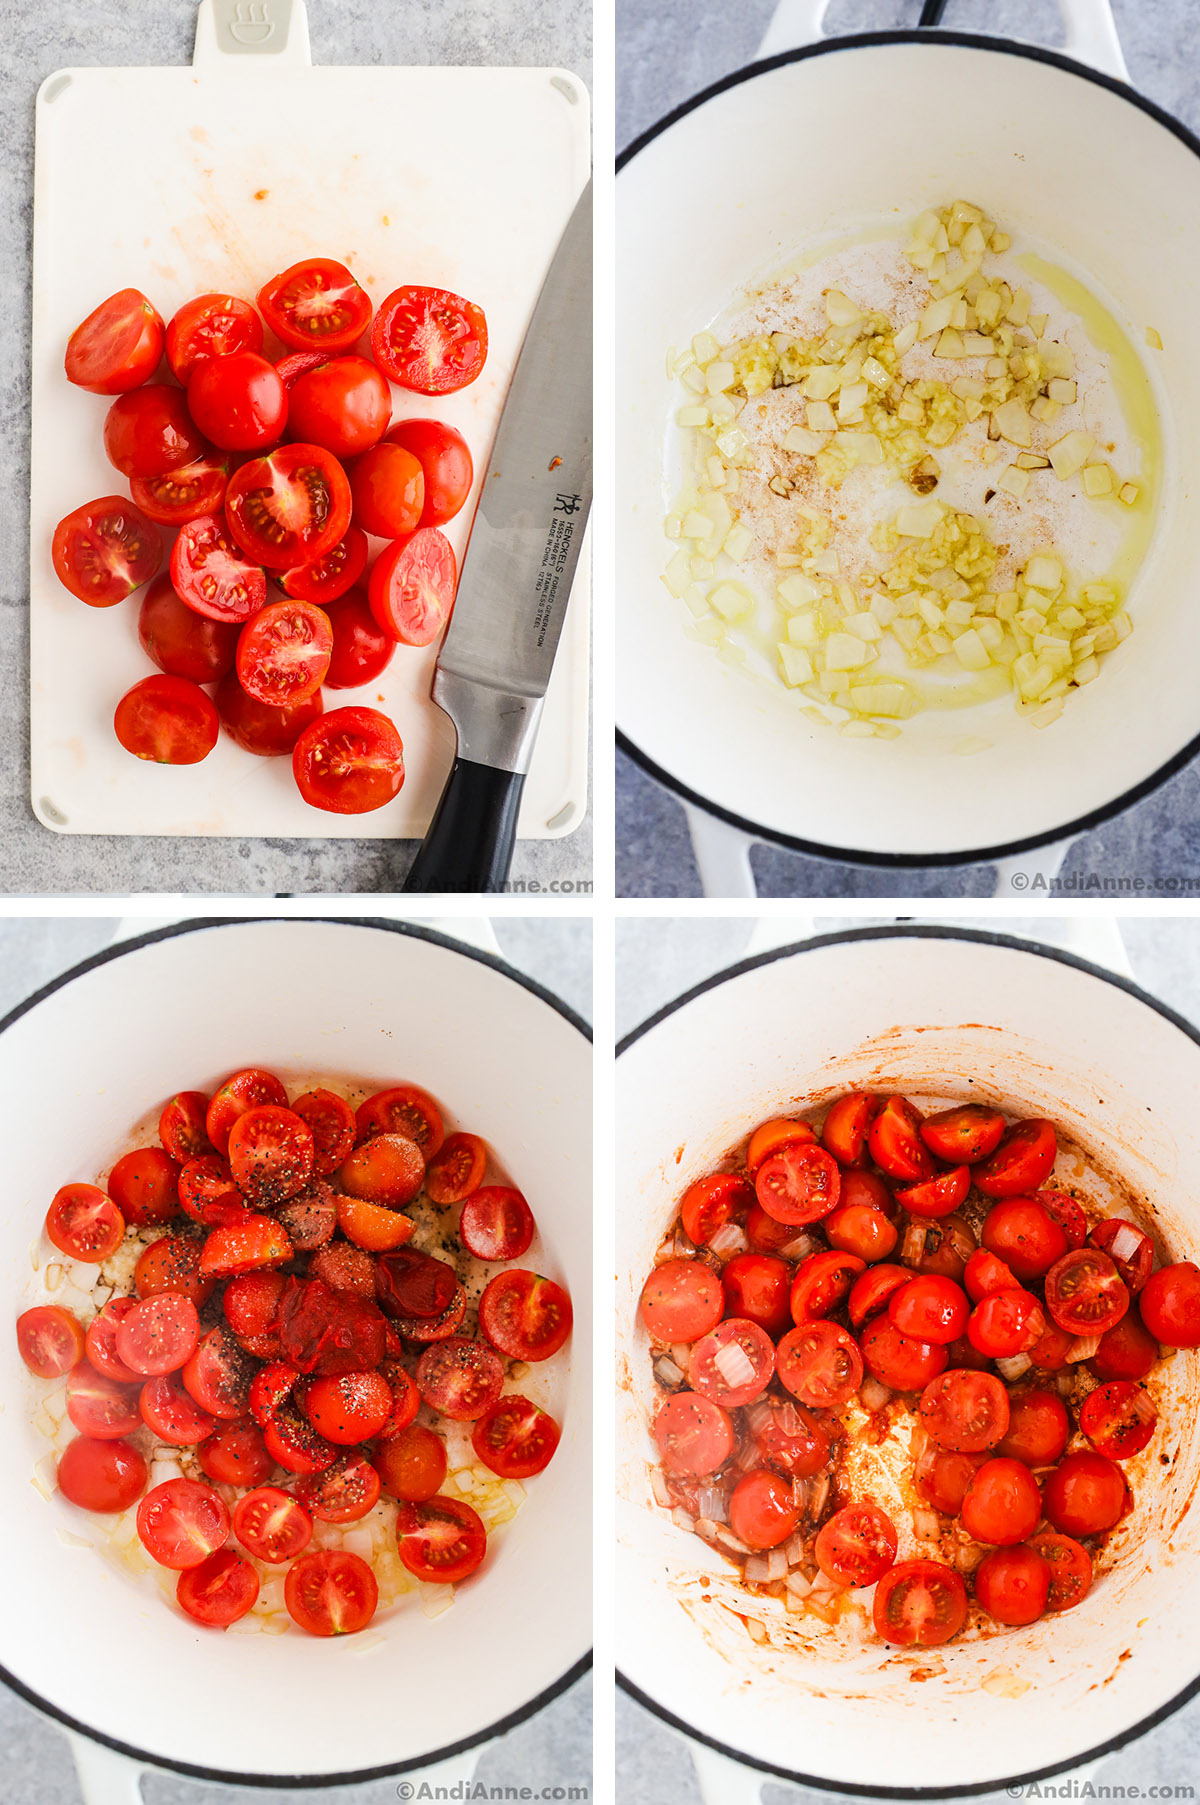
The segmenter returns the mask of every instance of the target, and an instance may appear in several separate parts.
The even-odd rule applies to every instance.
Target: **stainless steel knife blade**
[[[551,264],[524,339],[489,464],[460,577],[454,611],[438,659],[431,695],[457,725],[459,758],[514,773],[527,770],[590,509],[592,488],[592,193],[590,180],[577,204]]]

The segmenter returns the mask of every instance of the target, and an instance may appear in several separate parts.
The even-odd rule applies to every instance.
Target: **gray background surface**
[[[775,4],[772,0],[617,0],[617,146],[623,148],[670,110],[716,80],[752,61]],[[1099,875],[1161,879],[1196,875],[1200,862],[1200,763],[1194,763],[1144,801],[1078,842],[1068,857],[1062,876],[1077,879]],[[617,894],[667,897],[699,894],[699,882],[681,806],[622,753],[617,755]],[[1200,131],[1200,65],[1195,54],[1195,0],[1112,0],[1133,86]],[[810,858],[762,845],[752,855],[759,893],[763,897],[820,896],[989,896],[995,874],[989,865],[882,871]],[[1062,42],[1056,0],[950,0],[943,23],[946,28],[1031,39],[1051,46]],[[920,0],[833,0],[826,26],[831,34],[917,25]]]
[[[498,1741],[481,1759],[475,1778],[487,1787],[562,1787],[591,1785],[591,1676],[585,1676],[546,1709]],[[0,1015],[64,970],[112,944],[120,929],[138,933],[144,924],[97,918],[0,918]],[[0,1685],[0,1802],[4,1805],[79,1805],[80,1795],[71,1756],[60,1728]],[[502,918],[492,922],[504,956],[513,966],[541,982],[589,1021],[592,1013],[591,924],[587,920]],[[336,1801],[336,1805],[383,1805],[398,1798],[395,1780],[348,1788],[271,1792],[203,1784],[153,1770],[142,1783],[147,1805],[261,1805],[270,1800],[282,1805]],[[220,1725],[213,1724],[214,1760],[220,1761]],[[65,1633],[90,1634],[88,1625],[76,1625]]]
[[[0,305],[8,334],[0,397],[0,673],[7,704],[0,719],[0,892],[16,894],[183,892],[267,895],[388,891],[397,889],[414,851],[413,842],[110,837],[54,834],[36,820],[29,805],[27,612],[28,604],[29,304],[35,93],[44,77],[65,65],[169,65],[191,62],[197,0],[50,0],[46,5],[0,0]],[[587,0],[322,0],[307,0],[312,58],[322,64],[560,66],[591,78],[591,6]],[[511,877],[527,884],[585,880],[591,877],[591,817],[563,839],[519,843]]]
[[[618,1035],[625,1035],[673,998],[743,957],[755,924],[751,918],[625,919],[616,921]],[[621,1692],[617,1705],[618,1795],[624,1805],[702,1805],[685,1743],[652,1715]],[[1123,918],[1118,924],[1137,982],[1191,1020],[1200,1023],[1200,924],[1195,919]],[[1097,1787],[1138,1787],[1144,1799],[1152,1786],[1194,1785],[1200,1765],[1200,1699],[1194,1700],[1152,1732],[1101,1764],[1092,1777]],[[1076,942],[1066,921],[1055,917],[998,919],[954,918],[954,926],[984,928],[1066,946],[1099,964],[1103,955]],[[895,917],[817,917],[798,922],[795,937],[884,924]],[[764,1805],[797,1805],[803,1800],[825,1797],[770,1783],[763,1790]],[[1057,1777],[1041,1789],[1043,1798],[1072,1778],[1081,1784],[1087,1770]],[[792,937],[779,919],[771,920],[782,941]],[[988,1794],[982,1805],[999,1805],[1006,1794]],[[1109,1792],[1074,1797],[1136,1796]]]

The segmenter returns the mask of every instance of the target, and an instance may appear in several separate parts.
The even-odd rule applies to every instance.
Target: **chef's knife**
[[[511,863],[519,805],[591,503],[592,465],[592,200],[590,181],[576,206],[547,274],[524,341],[505,406],[461,573],[454,610],[437,662],[431,695],[458,729],[457,756],[427,833],[403,887],[405,893],[489,892],[501,890]]]

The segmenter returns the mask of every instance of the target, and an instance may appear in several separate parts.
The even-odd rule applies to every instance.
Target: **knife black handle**
[[[457,757],[424,840],[402,887],[403,893],[481,893],[501,891],[511,866],[524,774],[501,770]]]

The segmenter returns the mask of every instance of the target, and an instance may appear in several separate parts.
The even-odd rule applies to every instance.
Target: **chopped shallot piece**
[[[919,1460],[929,1446],[930,1440],[928,1433],[923,1424],[918,1421],[913,1424],[910,1440],[910,1450],[914,1460]]]
[[[1139,1231],[1127,1224],[1123,1223],[1108,1249],[1110,1257],[1118,1261],[1131,1259],[1137,1254],[1143,1238]]]
[[[755,1555],[746,1560],[744,1568],[744,1579],[747,1585],[761,1585],[767,1583],[768,1577],[768,1563],[766,1557],[759,1555]]]
[[[806,1540],[802,1533],[795,1533],[784,1546],[784,1550],[789,1567],[797,1566],[805,1559]]]
[[[1007,1382],[1011,1382],[1021,1377],[1034,1364],[1027,1353],[1019,1353],[1008,1357],[998,1358],[996,1362],[997,1369],[1003,1379]]]
[[[713,1525],[728,1521],[728,1513],[726,1496],[723,1490],[716,1487],[710,1486],[700,1489],[697,1502],[699,1514]]]
[[[746,1628],[752,1640],[757,1643],[761,1643],[767,1640],[768,1633],[765,1625],[757,1619],[749,1618],[746,1620]]]
[[[721,1544],[734,1553],[744,1555],[751,1553],[750,1549],[728,1529],[718,1524],[716,1532],[717,1538]]]
[[[767,1552],[766,1561],[767,1583],[774,1583],[784,1578],[787,1572],[787,1560],[785,1550],[781,1547],[776,1547]]]
[[[1146,1392],[1139,1389],[1134,1395],[1131,1401],[1131,1408],[1133,1412],[1142,1422],[1149,1423],[1157,1421],[1157,1410],[1152,1400]]]
[[[1068,1364],[1076,1364],[1089,1359],[1095,1355],[1100,1344],[1100,1336],[1077,1337],[1066,1352],[1066,1360]]]
[[[800,1259],[804,1258],[813,1251],[815,1244],[811,1237],[806,1234],[802,1233],[795,1236],[778,1249],[780,1256],[786,1259]]]
[[[893,1395],[891,1390],[873,1377],[869,1376],[862,1381],[859,1394],[864,1408],[872,1412],[882,1409],[889,1401]]]
[[[825,1474],[813,1480],[810,1490],[808,1507],[809,1513],[813,1520],[818,1520],[823,1510],[829,1494],[830,1482],[829,1476]]]
[[[684,1372],[670,1359],[662,1356],[654,1365],[655,1376],[662,1384],[669,1387],[677,1385],[684,1379]]]
[[[755,1376],[755,1368],[744,1348],[734,1340],[721,1346],[713,1356],[713,1363],[725,1384],[731,1390],[735,1390],[752,1382]]]
[[[759,1398],[746,1410],[747,1423],[754,1432],[762,1428],[772,1419],[772,1405],[766,1398]],[[784,1411],[793,1408],[790,1404],[779,1410],[780,1428],[784,1428],[783,1418]],[[796,1433],[795,1429],[785,1429],[784,1433]]]
[[[928,1224],[922,1220],[910,1220],[901,1245],[900,1256],[901,1263],[911,1266],[916,1264],[922,1256],[928,1232]]]
[[[672,1518],[676,1526],[684,1530],[690,1531],[694,1529],[695,1521],[689,1513],[677,1506],[672,1510]]]
[[[665,1476],[660,1468],[655,1467],[651,1472],[651,1488],[656,1502],[661,1506],[671,1508],[673,1504],[673,1500],[666,1482]]]
[[[806,1598],[813,1588],[812,1581],[808,1578],[798,1569],[794,1569],[788,1572],[786,1580],[786,1588],[788,1592],[799,1598]]]
[[[710,1251],[721,1256],[730,1255],[746,1250],[748,1244],[742,1229],[738,1224],[731,1222],[723,1225],[710,1237],[708,1244]]]
[[[683,1373],[687,1372],[690,1362],[690,1345],[681,1343],[672,1345],[669,1351],[670,1357]]]
[[[921,1539],[936,1539],[940,1530],[938,1517],[933,1511],[922,1509],[915,1509],[912,1514],[912,1524],[915,1535]]]

